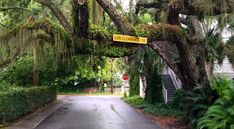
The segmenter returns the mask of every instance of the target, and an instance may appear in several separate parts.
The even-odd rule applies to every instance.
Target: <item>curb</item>
[[[42,108],[28,116],[22,120],[16,123],[15,123],[11,126],[7,127],[7,129],[33,129],[35,128],[48,117],[57,110],[61,107],[65,105],[67,102],[68,104],[68,100],[65,99],[65,97],[58,97],[58,99],[54,102],[48,105],[47,106]]]

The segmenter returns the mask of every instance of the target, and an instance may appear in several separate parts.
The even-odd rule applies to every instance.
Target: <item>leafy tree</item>
[[[161,80],[160,73],[163,67],[163,64],[159,56],[150,48],[146,46],[141,46],[137,51],[135,55],[130,56],[129,60],[130,62],[130,71],[131,75],[130,82],[130,93],[132,89],[134,91],[132,95],[138,95],[139,93],[139,75],[142,79],[143,81],[143,85],[146,94],[145,99],[151,103],[162,102],[163,98],[162,89],[162,85]]]

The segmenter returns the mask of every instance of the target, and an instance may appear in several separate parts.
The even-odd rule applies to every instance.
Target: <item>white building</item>
[[[229,63],[227,56],[224,60],[222,65],[220,65],[217,63],[215,63],[214,68],[214,75],[216,76],[223,77],[229,79],[234,79],[234,70],[230,62]]]

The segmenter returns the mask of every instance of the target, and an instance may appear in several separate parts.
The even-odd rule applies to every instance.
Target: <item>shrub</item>
[[[168,104],[169,104],[173,107],[181,110],[185,110],[185,106],[183,102],[181,102],[185,97],[186,95],[186,91],[182,89],[178,89],[178,91],[177,89],[173,97],[172,101],[168,102]]]
[[[17,60],[17,61],[11,64],[7,67],[1,71],[0,72],[0,80],[4,80],[12,84],[21,85],[30,85],[32,84],[33,76],[33,58],[31,57],[24,57]],[[23,78],[25,79],[22,79]]]
[[[11,84],[15,84],[21,86],[31,86],[32,84],[34,71],[33,62],[33,57],[29,56],[23,56],[16,61],[12,63],[2,70],[0,70],[0,80],[2,80],[6,81]],[[52,66],[53,64],[51,60],[47,60],[46,64],[42,65],[41,63],[39,67],[39,80],[40,86],[41,85],[51,85],[51,83],[53,83],[56,77],[56,68]],[[65,76],[65,72],[64,72],[66,68],[64,68],[63,72]],[[61,64],[60,67],[62,67]],[[42,81],[40,81],[40,80],[44,80]]]
[[[151,77],[147,77],[147,84],[146,91],[145,100],[150,103],[153,104],[159,103],[163,102],[162,84],[162,82],[161,77],[157,71],[155,70],[152,75],[149,76]]]
[[[22,116],[33,111],[39,107],[40,107],[45,104],[55,100],[56,98],[56,87],[33,87],[29,88],[15,87],[9,87],[8,90],[2,91],[0,91],[0,123],[9,122],[13,121]]]
[[[209,107],[207,111],[204,115],[204,116],[199,119],[198,124],[198,128],[203,129],[203,128],[208,129],[233,129],[234,127],[234,86],[234,82],[233,81],[229,81],[225,79],[220,79],[220,78],[212,82],[212,88],[216,91],[217,91],[219,97],[211,107]]]
[[[191,92],[189,92],[185,95],[187,96],[180,102],[184,103],[185,109],[187,112],[186,117],[187,119],[194,128],[197,124],[198,119],[202,117],[210,106],[212,105],[217,98],[216,92],[215,92],[211,89],[209,85],[202,84],[198,84],[196,88]]]

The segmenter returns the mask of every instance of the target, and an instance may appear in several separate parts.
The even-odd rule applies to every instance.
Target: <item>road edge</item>
[[[22,120],[16,123],[15,123],[8,127],[5,128],[8,129],[33,129],[35,128],[42,122],[57,110],[63,106],[67,103],[68,103],[68,100],[65,99],[65,96],[60,97],[59,95],[57,99],[57,100],[33,113],[28,116]]]

